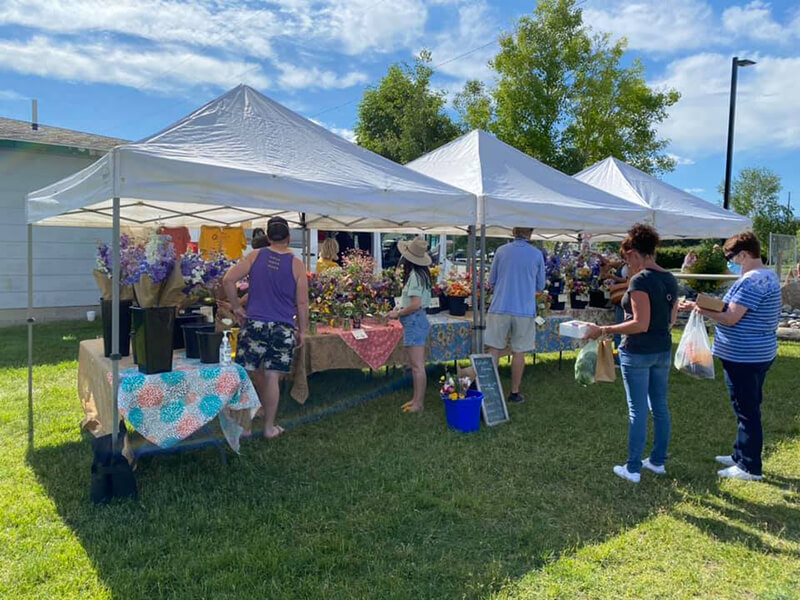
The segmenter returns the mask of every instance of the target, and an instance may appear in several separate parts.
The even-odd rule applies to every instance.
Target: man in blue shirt
[[[534,351],[536,338],[536,293],[543,291],[546,285],[544,260],[542,252],[530,244],[532,228],[513,228],[514,241],[498,249],[492,264],[489,281],[493,289],[493,299],[487,315],[485,342],[497,362],[510,343],[512,354],[511,393],[508,399],[509,403],[522,403],[524,399],[519,390],[524,370],[526,352]]]

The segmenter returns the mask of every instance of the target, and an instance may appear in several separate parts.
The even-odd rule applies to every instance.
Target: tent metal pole
[[[112,251],[112,351],[111,355],[112,373],[112,453],[117,452],[119,414],[118,407],[119,372],[120,350],[120,230],[120,197],[113,197]]]
[[[470,225],[468,232],[468,245],[467,254],[468,252],[467,266],[471,281],[472,314],[473,318],[473,325],[472,348],[473,353],[479,352],[478,335],[479,337],[479,322],[477,296],[477,286],[475,268],[475,256],[476,240],[475,238],[476,226]]]
[[[484,350],[484,336],[486,324],[486,288],[485,284],[486,274],[486,226],[484,222],[481,227],[480,262],[480,322],[478,352],[483,354]]]
[[[33,326],[34,322],[33,311],[33,225],[28,223],[27,228],[27,322],[28,393],[28,445],[29,451],[32,451],[34,446],[34,417],[33,394]]]
[[[307,229],[306,217],[305,213],[301,213],[300,217],[302,232],[302,247],[303,261],[306,271],[310,271],[310,237],[308,227]]]

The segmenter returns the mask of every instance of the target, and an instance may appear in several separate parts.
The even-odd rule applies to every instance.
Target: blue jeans
[[[622,374],[629,410],[629,454],[627,466],[629,472],[636,473],[641,471],[643,452],[646,444],[648,412],[652,412],[654,423],[654,442],[649,461],[654,465],[661,466],[666,462],[671,430],[671,420],[667,402],[668,381],[671,359],[671,351],[648,354],[632,354],[622,348],[619,353]]]
[[[760,407],[763,399],[762,390],[767,373],[773,361],[758,363],[740,363],[722,360],[726,383],[728,387],[732,406],[738,420],[738,432],[732,457],[739,467],[753,475],[762,475],[762,462],[761,457],[763,442],[763,436]]]

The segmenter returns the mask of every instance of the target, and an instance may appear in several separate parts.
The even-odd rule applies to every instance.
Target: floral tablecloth
[[[347,332],[336,330],[336,332],[349,348],[359,356],[370,368],[377,370],[386,364],[403,336],[402,325],[398,322],[391,322],[384,325],[364,323],[362,329],[368,337],[358,340],[353,331]],[[321,329],[320,333],[326,332]]]
[[[120,374],[119,405],[120,412],[136,431],[151,442],[163,448],[168,448],[189,437],[213,419],[218,417],[224,434],[232,449],[238,452],[242,429],[232,415],[232,411],[248,411],[252,418],[260,406],[257,394],[245,370],[238,364],[203,364],[197,359],[186,359],[183,354],[176,354],[173,360],[173,371],[149,376],[142,374],[134,367],[123,370]]]
[[[471,354],[472,338],[472,319],[456,318],[447,315],[437,314],[428,316],[431,326],[429,338],[429,344],[428,361],[433,362],[445,362],[465,358]]]

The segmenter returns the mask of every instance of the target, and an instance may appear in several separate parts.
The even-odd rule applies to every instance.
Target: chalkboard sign
[[[506,403],[496,365],[492,356],[488,354],[470,355],[471,361],[476,375],[477,387],[484,395],[482,410],[483,417],[486,425],[491,426],[508,421],[509,417]]]

